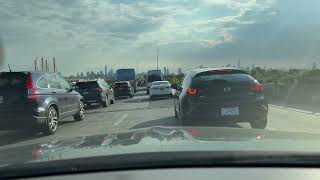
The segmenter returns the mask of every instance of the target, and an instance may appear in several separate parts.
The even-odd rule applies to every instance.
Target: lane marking
[[[128,116],[128,114],[123,114],[118,121],[116,121],[113,125],[113,126],[117,126],[125,120]]]
[[[287,110],[298,112],[306,114],[310,114],[320,116],[320,113],[316,113],[311,111],[302,110],[300,109],[290,108],[282,106],[275,105],[271,104],[268,104],[272,107],[274,107]]]
[[[278,129],[270,127],[265,128],[268,130],[274,131],[278,131]]]

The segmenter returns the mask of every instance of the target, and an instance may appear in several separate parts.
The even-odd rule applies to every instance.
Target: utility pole
[[[37,56],[34,61],[34,70],[37,71]]]
[[[157,71],[158,69],[158,47],[157,49]]]
[[[45,63],[45,69],[47,73],[48,71],[48,63],[46,58]]]
[[[55,57],[53,57],[53,72],[56,72],[56,66]]]
[[[41,59],[41,71],[44,71],[44,65],[43,56]]]

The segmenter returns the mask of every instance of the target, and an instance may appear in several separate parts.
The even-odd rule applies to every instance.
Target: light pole
[[[157,71],[158,69],[158,47],[157,49]]]

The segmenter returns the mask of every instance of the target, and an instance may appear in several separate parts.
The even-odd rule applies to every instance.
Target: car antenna
[[[8,64],[9,71],[12,72],[10,65]]]

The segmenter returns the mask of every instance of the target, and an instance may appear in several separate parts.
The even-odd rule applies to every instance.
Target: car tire
[[[49,106],[46,117],[46,121],[43,128],[43,133],[47,135],[50,135],[54,134],[57,130],[58,126],[59,116],[57,109],[53,106]]]
[[[250,122],[250,126],[253,128],[258,129],[265,129],[267,126],[267,119],[266,117],[261,119],[255,120]]]
[[[102,106],[105,107],[107,107],[109,103],[107,102],[109,101],[107,96],[106,99],[103,103],[102,101]]]
[[[128,97],[133,98],[133,95],[131,95]]]
[[[80,121],[84,120],[85,116],[85,113],[84,104],[81,100],[80,103],[80,108],[78,113],[73,116],[75,121]]]
[[[111,104],[115,104],[115,96],[113,96],[113,98],[110,102]]]

